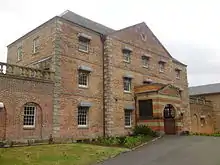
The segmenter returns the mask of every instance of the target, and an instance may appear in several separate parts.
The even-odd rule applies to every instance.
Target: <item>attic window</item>
[[[141,39],[144,41],[146,41],[146,37],[144,33],[141,33]]]

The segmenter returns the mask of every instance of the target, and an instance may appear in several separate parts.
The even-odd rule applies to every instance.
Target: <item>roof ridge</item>
[[[201,85],[194,86],[190,86],[189,88],[198,87],[208,86],[215,85],[220,85],[220,81],[219,83],[214,83]]]

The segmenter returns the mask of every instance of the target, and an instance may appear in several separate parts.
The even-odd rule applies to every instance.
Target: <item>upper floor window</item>
[[[38,37],[34,39],[33,42],[33,54],[40,52],[39,51],[39,37]]]
[[[131,78],[125,77],[124,78],[124,91],[127,92],[131,92]]]
[[[81,51],[85,52],[89,52],[89,48],[91,37],[92,36],[89,36],[83,33],[79,33],[81,34],[78,34],[79,45],[78,49]]]
[[[180,79],[180,70],[178,69],[175,70],[176,75],[176,79]]]
[[[22,60],[23,56],[22,47],[19,47],[17,50],[17,60],[20,61]]]
[[[88,87],[89,81],[89,72],[81,70],[79,70],[79,80],[78,78],[79,87]]]
[[[36,106],[31,105],[27,105],[25,106],[24,107],[24,112],[23,116],[24,114],[23,121],[23,127],[26,128],[35,127],[35,118],[36,110]]]
[[[164,72],[165,70],[165,62],[160,61],[159,64],[159,70],[160,72]]]
[[[132,48],[126,46],[122,49],[124,62],[130,63],[131,61],[131,56]]]
[[[149,57],[145,56],[142,56],[142,61],[143,67],[148,68],[149,68]]]
[[[123,50],[124,61],[128,63],[132,62],[131,61],[131,51],[127,50]]]
[[[79,73],[78,77],[78,81],[79,87],[83,87],[87,88],[89,84],[89,75],[91,71],[92,73],[92,68],[91,68],[87,66],[82,65],[80,66],[79,67],[78,73]]]

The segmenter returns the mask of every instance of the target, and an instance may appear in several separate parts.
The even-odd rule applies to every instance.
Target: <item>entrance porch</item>
[[[156,83],[152,84],[147,84],[135,87],[136,109],[137,109],[136,114],[136,118],[137,124],[142,124],[147,125],[154,130],[162,133],[169,134],[177,134],[181,132],[183,127],[182,122],[183,124],[182,119],[183,113],[181,113],[180,109],[181,103],[180,90],[177,88],[171,85],[167,85]]]

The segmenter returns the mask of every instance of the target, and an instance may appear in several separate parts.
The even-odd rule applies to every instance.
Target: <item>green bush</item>
[[[133,133],[135,136],[140,135],[146,135],[154,137],[157,137],[158,136],[157,132],[153,131],[152,129],[145,125],[139,125],[135,126],[135,128],[133,129]]]

